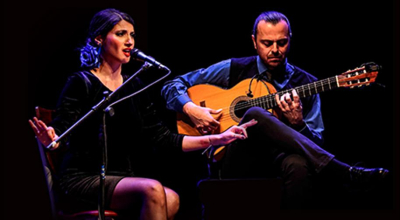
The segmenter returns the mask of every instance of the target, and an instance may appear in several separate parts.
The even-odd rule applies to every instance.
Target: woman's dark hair
[[[95,38],[100,35],[104,37],[108,32],[112,30],[114,26],[122,20],[124,20],[134,25],[134,20],[127,14],[116,9],[110,8],[98,12],[94,15],[90,23],[88,31],[88,36],[86,40],[86,44],[81,49],[80,58],[82,67],[91,68],[98,67],[101,61],[99,55],[100,55],[101,45],[100,46],[95,43]]]
[[[288,26],[289,36],[290,38],[292,35],[292,33],[290,23],[287,17],[283,14],[279,12],[275,11],[265,11],[267,12],[262,12],[257,18],[254,24],[253,29],[253,34],[256,39],[257,35],[257,26],[259,22],[263,20],[267,22],[269,22],[275,25],[282,20],[286,22]]]

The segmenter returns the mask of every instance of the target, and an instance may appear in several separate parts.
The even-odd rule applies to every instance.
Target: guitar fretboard
[[[299,96],[300,97],[302,98],[310,96],[314,94],[320,93],[326,91],[332,90],[333,89],[338,88],[337,79],[335,75],[334,77],[332,77],[317,81],[297,87],[294,88]],[[248,106],[248,108],[255,106],[261,107],[265,109],[269,109],[273,108],[277,106],[277,104],[275,100],[275,95],[278,94],[280,98],[283,94],[287,93],[291,94],[292,89],[287,89],[289,90],[284,90],[276,93],[267,95],[252,99],[247,102]]]

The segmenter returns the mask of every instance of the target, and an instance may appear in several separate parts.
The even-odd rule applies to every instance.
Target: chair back
[[[56,168],[60,163],[65,150],[61,149],[57,149],[52,151],[46,149],[46,147],[37,139],[39,151],[40,155],[47,186],[52,214],[53,219],[70,220],[97,220],[99,215],[98,210],[88,210],[80,212],[64,214],[59,206],[58,208],[58,199],[53,178],[56,173]],[[41,120],[48,125],[51,122],[53,114],[56,110],[36,106],[35,111],[36,117]],[[105,220],[114,220],[118,219],[118,215],[116,212],[109,210],[105,210]]]
[[[43,172],[45,176],[46,180],[47,188],[50,202],[50,206],[52,214],[53,219],[56,219],[57,217],[56,199],[53,190],[53,180],[52,176],[54,171],[54,167],[51,160],[50,155],[45,151],[45,147],[37,138],[38,148],[42,164]],[[43,108],[36,105],[35,109],[35,113],[37,118],[41,120],[45,123],[47,124],[51,122],[52,116],[52,110]]]

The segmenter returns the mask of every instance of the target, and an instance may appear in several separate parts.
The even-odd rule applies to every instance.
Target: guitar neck
[[[328,91],[339,87],[337,75],[333,77],[328,78],[311,83],[300,86],[294,88],[301,99],[312,95],[326,91]],[[273,108],[277,106],[277,104],[275,100],[275,95],[278,94],[280,98],[283,94],[287,93],[291,94],[292,89],[287,89],[289,90],[284,90],[276,93],[263,96],[253,99],[249,100],[248,103],[251,106],[256,106],[261,107],[265,109],[269,109]]]

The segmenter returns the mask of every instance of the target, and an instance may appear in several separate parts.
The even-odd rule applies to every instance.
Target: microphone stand
[[[101,161],[100,180],[99,203],[99,208],[98,206],[99,214],[99,219],[104,220],[105,218],[104,214],[105,208],[104,210],[105,200],[105,184],[104,186],[106,169],[107,155],[106,132],[105,127],[106,129],[105,120],[105,114],[109,111],[112,115],[113,112],[110,106],[117,103],[116,101],[108,107],[106,107],[112,97],[134,78],[139,73],[151,67],[152,65],[146,62],[145,62],[139,70],[130,77],[120,86],[112,92],[108,94],[108,92],[104,93],[104,98],[96,105],[86,114],[82,117],[55,140],[46,147],[47,149],[51,149],[76,127],[96,112],[101,109],[103,110],[103,123],[104,145],[102,146],[101,157]],[[169,73],[162,78],[131,95],[128,98],[133,96],[159,81],[169,75],[170,72],[168,68]]]

